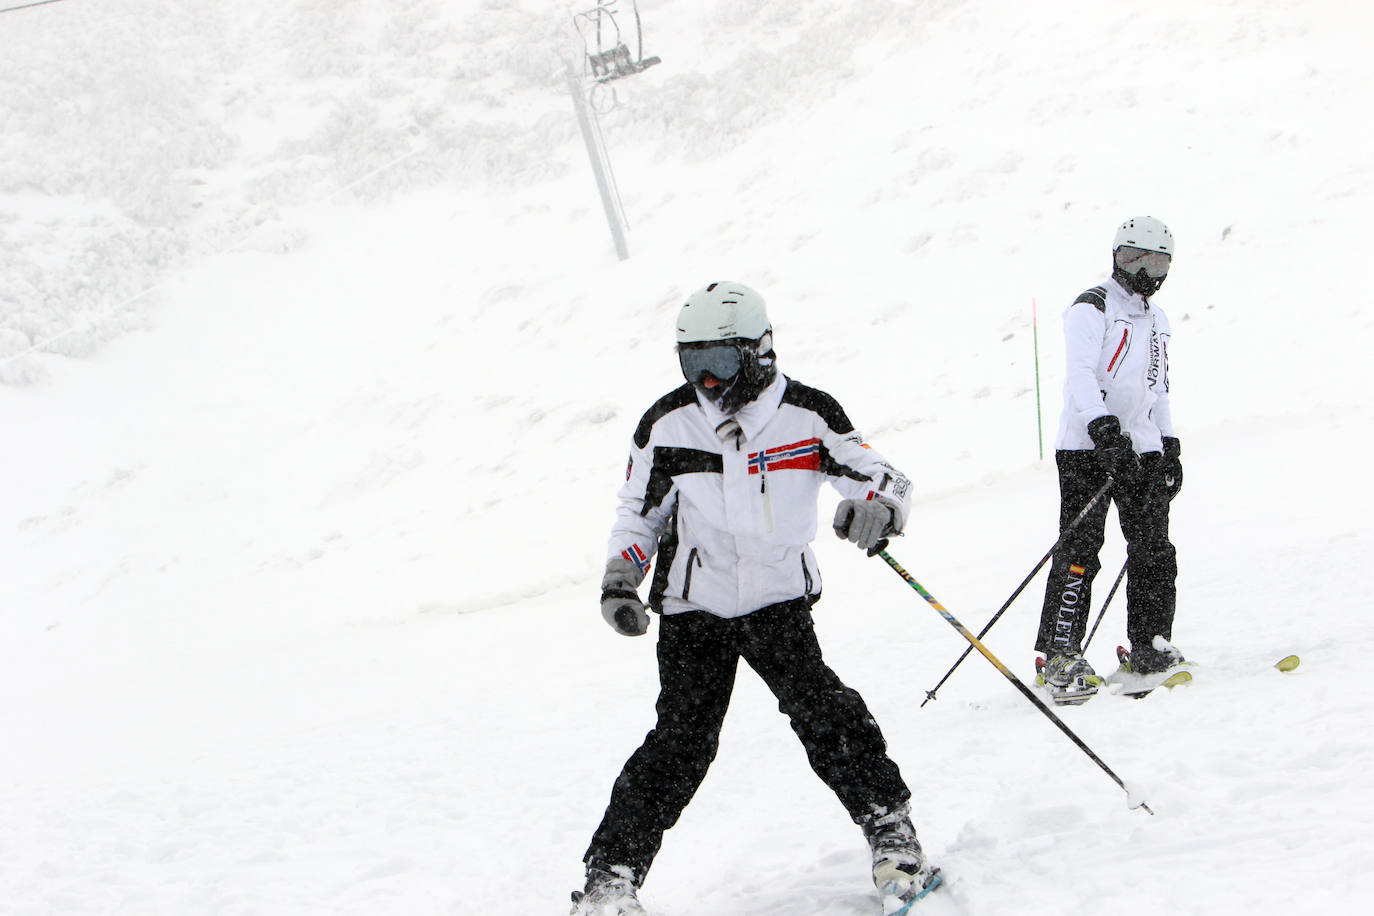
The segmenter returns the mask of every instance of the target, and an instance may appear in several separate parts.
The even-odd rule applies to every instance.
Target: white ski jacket
[[[1094,445],[1086,428],[1093,419],[1110,414],[1118,417],[1137,454],[1163,450],[1162,438],[1175,436],[1169,401],[1168,356],[1171,328],[1164,311],[1140,295],[1126,291],[1114,278],[1084,292],[1063,314],[1066,358],[1065,398],[1055,448],[1062,450],[1092,449]]]
[[[910,481],[864,442],[833,397],[780,375],[759,397],[728,418],[687,383],[660,399],[645,413],[634,434],[629,463],[609,541],[608,558],[625,557],[646,571],[657,553],[648,604],[666,614],[700,609],[728,619],[792,600],[813,604],[821,594],[821,579],[810,543],[816,535],[819,486],[828,480],[843,497],[857,499],[883,498],[895,507],[897,530],[903,528],[910,506]]]

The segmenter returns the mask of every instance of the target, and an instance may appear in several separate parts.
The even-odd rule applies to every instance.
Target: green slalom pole
[[[1038,319],[1036,301],[1033,297],[1033,338],[1036,396],[1037,424],[1039,451],[1039,459],[1043,461],[1043,428],[1042,419],[1040,375],[1038,353]]]
[[[1150,814],[1155,814],[1144,801],[1131,803],[1129,790],[1121,778],[1072,731],[1053,711],[988,650],[984,644],[965,627],[902,567],[886,550],[889,541],[882,539],[869,551],[870,555],[880,556],[896,573],[924,599],[1030,701],[1066,735],[1120,787],[1127,793],[1129,808],[1140,807]]]

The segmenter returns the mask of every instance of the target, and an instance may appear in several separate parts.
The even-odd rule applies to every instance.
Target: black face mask
[[[757,397],[776,377],[772,350],[761,356],[758,351],[759,341],[734,338],[723,341],[678,344],[680,366],[686,380],[725,413],[732,414]]]
[[[1126,289],[1148,299],[1156,293],[1162,285],[1166,277],[1149,277],[1143,267],[1134,274],[1129,274],[1118,266],[1113,272],[1113,276]]]

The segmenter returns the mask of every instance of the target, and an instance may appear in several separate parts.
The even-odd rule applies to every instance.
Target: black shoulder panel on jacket
[[[691,384],[685,383],[683,385],[659,399],[642,417],[635,431],[633,438],[636,446],[642,449],[648,444],[653,426],[662,418],[673,411],[696,403],[695,390]]]
[[[831,395],[788,378],[782,400],[782,404],[789,404],[813,411],[824,419],[830,429],[837,434],[843,435],[853,432],[854,428],[841,406]]]
[[[1098,286],[1085,291],[1076,299],[1074,304],[1083,303],[1087,303],[1091,304],[1101,312],[1105,313],[1106,297],[1106,288]]]

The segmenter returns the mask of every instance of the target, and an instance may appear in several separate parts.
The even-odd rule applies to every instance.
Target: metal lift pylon
[[[574,16],[574,22],[584,41],[584,61],[580,71],[570,60],[566,67],[566,78],[619,261],[629,257],[625,233],[628,223],[615,181],[596,109],[592,102],[587,85],[588,76],[591,81],[591,90],[596,91],[609,82],[633,75],[661,62],[659,57],[644,58],[642,25],[636,0],[630,0],[637,51],[632,55],[617,17],[617,0],[604,0],[594,8]],[[612,108],[614,104],[614,89],[611,89]]]

